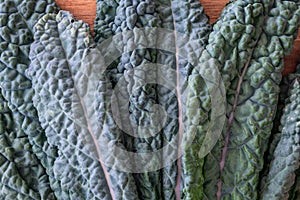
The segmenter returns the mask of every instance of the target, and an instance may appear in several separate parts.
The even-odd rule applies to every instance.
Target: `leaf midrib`
[[[253,47],[252,48],[247,61],[240,77],[238,83],[235,94],[234,103],[233,102],[232,108],[228,116],[227,128],[226,130],[224,147],[221,151],[221,157],[219,165],[220,171],[220,175],[217,184],[217,192],[216,197],[217,195],[217,200],[221,200],[222,192],[222,174],[225,166],[228,147],[230,138],[230,134],[232,126],[234,121],[236,108],[239,106],[238,99],[239,101],[240,90],[241,92],[243,82],[249,67],[254,54],[255,49],[256,49],[259,42],[263,33],[264,33],[264,30],[262,29]],[[263,23],[264,25],[267,18],[267,14],[264,18]]]
[[[83,98],[81,96],[78,91],[78,89],[73,72],[73,71],[71,68],[69,61],[69,59],[65,52],[67,52],[63,44],[64,44],[62,41],[61,34],[59,31],[59,29],[57,28],[59,39],[61,43],[66,61],[67,61],[67,65],[70,72],[70,79],[73,81],[74,85],[74,92],[77,96],[80,102],[80,106],[82,107],[84,118],[86,121],[87,127],[86,127],[92,139],[94,146],[95,146],[99,164],[100,164],[106,179],[107,185],[109,189],[112,199],[115,200],[115,195],[113,190],[111,186],[112,186],[110,176],[109,178],[109,174],[104,165],[101,161],[101,153],[100,148],[98,144],[97,140],[94,134],[93,133],[89,120],[89,119],[86,108],[84,102]],[[56,23],[58,24],[57,20]],[[71,25],[70,23],[69,26]]]

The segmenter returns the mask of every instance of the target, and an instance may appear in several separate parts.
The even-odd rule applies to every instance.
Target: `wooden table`
[[[70,11],[76,17],[84,21],[90,25],[93,31],[93,23],[96,13],[96,0],[56,0],[57,3],[62,9]],[[206,13],[210,18],[210,22],[212,23],[216,21],[220,14],[222,9],[229,0],[201,0],[202,5],[205,9]],[[291,73],[294,72],[297,65],[300,61],[300,34],[298,34],[298,37],[295,43],[293,51],[291,55],[285,57],[285,68],[283,74]]]

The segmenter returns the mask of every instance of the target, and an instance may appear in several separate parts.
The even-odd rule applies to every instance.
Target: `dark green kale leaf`
[[[167,163],[164,155],[170,152],[163,152],[161,156],[154,157],[148,165],[159,166],[162,162],[164,167],[160,170],[135,174],[140,199],[169,199],[182,198],[186,199],[199,197],[198,182],[200,178],[197,174],[202,174],[201,165],[198,165],[199,159],[195,157],[195,153],[185,148],[178,148],[179,134],[183,135],[182,124],[186,123],[187,119],[179,119],[185,116],[184,105],[186,98],[182,94],[187,86],[187,80],[195,64],[197,64],[201,53],[208,39],[211,27],[200,3],[196,0],[184,1],[169,0],[149,1],[111,1],[103,0],[97,2],[97,16],[95,22],[95,39],[101,45],[106,39],[133,31],[133,34],[127,34],[124,41],[115,44],[125,53],[107,68],[104,77],[99,83],[97,96],[99,104],[99,121],[103,124],[110,124],[109,135],[114,135],[130,152],[143,153],[157,151],[170,144],[176,139],[176,145],[172,148],[183,152],[182,161]],[[107,91],[116,89],[120,81],[123,88],[120,92],[120,98],[128,97],[129,108],[125,107],[120,113],[129,112],[127,120],[122,122],[129,132],[137,135],[141,138],[134,138],[116,124],[113,120],[111,97],[114,93]],[[162,43],[160,34],[165,32],[158,30],[167,30],[171,33],[167,39],[174,41],[165,49],[156,48]],[[185,48],[179,41],[182,36],[195,46],[190,45],[186,50],[189,54],[185,57],[179,56],[179,48]],[[167,81],[174,82],[175,87],[170,89],[164,85],[156,84],[163,75]],[[126,45],[133,40],[137,46],[143,46],[126,53]],[[166,113],[165,121],[160,113],[150,112],[158,104]],[[145,70],[143,66],[150,64],[168,66],[163,69],[153,68]],[[142,130],[137,127],[149,127],[152,123],[162,128],[160,132],[157,128]],[[153,30],[154,37],[141,37],[152,32],[146,30]],[[157,117],[161,117],[161,124],[153,122]],[[193,57],[194,64],[188,60],[188,56]],[[176,71],[176,77],[172,74],[165,71]],[[153,137],[142,138],[147,133]],[[140,161],[131,161],[135,164],[141,165]],[[138,36],[134,33],[138,28],[140,32]],[[155,83],[148,84],[146,80],[151,80]],[[201,146],[195,142],[193,146]],[[175,49],[172,53],[169,49]],[[121,100],[117,104],[122,105]],[[189,138],[188,133],[184,137]]]
[[[295,181],[295,171],[299,168],[300,164],[300,126],[299,122],[300,98],[300,90],[299,79],[295,79],[291,85],[290,94],[285,107],[283,113],[281,120],[280,137],[279,141],[277,144],[273,153],[273,158],[270,164],[268,174],[264,177],[262,179],[260,194],[260,199],[288,199],[290,191]]]
[[[280,91],[278,104],[276,114],[276,118],[275,116],[272,132],[272,134],[270,138],[268,149],[265,155],[265,162],[263,171],[261,173],[260,184],[260,188],[264,185],[266,184],[266,178],[268,175],[270,168],[270,166],[275,157],[274,153],[277,146],[281,138],[282,133],[281,132],[282,128],[281,119],[283,115],[284,109],[287,105],[291,103],[289,97],[291,93],[293,86],[294,81],[299,78],[300,66],[298,66],[296,71],[295,73],[284,76],[280,84]],[[300,170],[298,169],[295,173],[295,182],[289,193],[289,198],[287,199],[298,199],[299,193],[300,184],[299,177]]]
[[[194,53],[192,61],[181,57],[177,59],[177,69],[178,76],[177,85],[181,86],[179,90],[177,87],[177,97],[181,98],[178,113],[182,113],[182,118],[180,122],[180,116],[178,122],[178,130],[171,132],[173,135],[178,134],[182,138],[181,143],[180,150],[182,154],[181,161],[181,170],[178,174],[180,177],[181,183],[181,199],[203,199],[203,157],[199,155],[203,146],[202,135],[207,132],[207,130],[199,127],[200,123],[206,124],[206,127],[211,126],[208,119],[211,117],[209,112],[211,108],[211,104],[209,95],[203,97],[202,93],[208,94],[210,90],[204,80],[205,72],[197,73],[192,73],[193,68],[199,68],[201,64],[201,69],[205,68],[200,61],[200,56],[205,47],[208,42],[208,36],[211,31],[211,27],[207,17],[204,13],[204,10],[200,3],[192,0],[193,1],[172,1],[172,12],[174,20],[175,29],[178,33],[183,34],[188,37],[188,40],[191,44],[190,49],[186,50],[190,55]],[[200,83],[195,85],[188,83],[192,78],[196,83]],[[213,72],[213,69],[207,69],[208,74]],[[215,81],[215,79],[209,81]],[[218,83],[214,85],[219,85]]]
[[[53,177],[53,173],[52,166],[57,153],[56,149],[51,146],[48,142],[44,132],[39,123],[37,113],[32,101],[33,95],[33,91],[30,80],[25,76],[25,71],[28,67],[30,62],[29,57],[30,46],[33,41],[33,27],[42,16],[47,13],[55,13],[58,9],[54,1],[50,0],[4,0],[0,2],[1,15],[0,28],[0,85],[3,97],[7,102],[8,107],[13,113],[16,126],[20,128],[28,137],[29,142],[32,147],[32,151],[40,161],[49,176],[51,186],[55,193],[56,194],[60,194],[59,189],[57,186],[57,181]]]
[[[224,10],[220,18],[215,24],[209,38],[209,43],[202,55],[202,62],[210,61],[207,65],[208,69],[213,65],[218,67],[222,76],[226,90],[227,98],[227,121],[222,136],[210,154],[206,157],[204,166],[205,176],[204,191],[207,199],[256,199],[258,190],[259,174],[263,167],[263,155],[266,150],[272,127],[278,101],[279,87],[283,65],[283,56],[289,53],[296,37],[300,16],[299,1],[243,1],[237,0],[229,3]]]
[[[299,77],[299,74],[295,73],[296,74],[290,74],[283,77],[281,82],[280,85],[280,90],[278,102],[277,106],[276,115],[273,121],[273,126],[271,134],[269,141],[268,148],[264,156],[264,167],[260,174],[261,177],[267,176],[271,162],[274,158],[274,152],[277,145],[280,140],[281,136],[281,132],[280,130],[282,129],[281,120],[285,106],[289,103],[290,103],[288,98],[290,94],[289,94],[293,85],[292,83]]]
[[[157,134],[150,128],[150,134],[154,136],[147,138],[135,138],[124,131],[112,120],[111,99],[112,91],[124,75],[125,79],[120,85],[124,87],[122,96],[131,96],[131,99],[126,99],[129,103],[129,108],[125,107],[125,111],[120,111],[121,114],[128,112],[130,120],[122,124],[129,124],[131,132],[143,137],[143,133],[139,131],[138,126],[147,126],[154,115],[147,111],[156,104],[158,104],[157,84],[150,84],[138,87],[139,83],[147,79],[156,81],[157,77],[157,70],[154,69],[149,72],[141,70],[131,70],[135,73],[129,72],[132,68],[134,69],[149,63],[156,63],[158,56],[158,49],[137,49],[131,52],[125,53],[107,68],[105,76],[100,82],[98,88],[99,104],[105,108],[99,109],[99,120],[102,125],[110,124],[108,134],[115,136],[129,151],[137,153],[148,152],[159,150],[162,146],[162,133]],[[124,0],[108,7],[111,11],[115,10],[115,15],[111,15],[102,12],[109,10],[98,10],[97,14],[99,21],[96,18],[95,32],[96,40],[101,41],[110,37],[130,31],[135,28],[158,27],[162,27],[163,21],[168,19],[168,26],[172,28],[172,23],[170,17],[166,18],[161,18],[164,13],[171,13],[170,2],[166,1],[128,1]],[[152,172],[139,173],[135,173],[135,178],[139,195],[139,199],[159,199],[163,197],[162,180],[160,169]],[[109,5],[111,1],[97,1],[97,7],[102,8]],[[156,156],[151,164],[152,166],[159,165],[162,159]],[[120,44],[116,46],[124,46],[127,42],[132,40],[130,33],[127,40],[127,38]],[[173,62],[172,55],[166,55],[167,59]],[[176,181],[176,172],[169,175]],[[132,166],[136,163],[142,165],[131,158]],[[148,41],[142,41],[142,44],[146,47]],[[175,184],[173,184],[173,194],[175,191]],[[99,17],[104,14],[105,18]],[[108,87],[103,87],[106,85],[112,85]],[[98,23],[102,27],[97,27]],[[118,104],[123,105],[119,101]]]
[[[96,0],[96,16],[94,24],[95,40],[99,43],[103,42],[106,39],[110,38],[113,34],[113,26],[117,13],[117,9],[119,5],[120,1],[121,0]],[[127,3],[130,4],[130,2]]]
[[[48,176],[45,171],[44,167],[41,165],[40,161],[33,152],[28,137],[16,121],[18,121],[17,116],[12,112],[8,106],[8,103],[0,93],[0,161],[1,165],[0,170],[0,191],[1,189],[0,198],[4,200],[19,199],[31,199],[35,200],[39,199],[48,200],[56,199],[50,185]]]
[[[106,166],[102,159],[102,145],[100,139],[102,133],[94,129],[97,125],[92,117],[95,112],[93,104],[94,98],[94,92],[91,99],[89,96],[92,91],[87,88],[88,80],[88,76],[92,75],[84,62],[85,57],[92,48],[94,44],[90,34],[88,26],[81,21],[75,20],[71,14],[62,10],[57,14],[47,14],[37,23],[34,37],[35,41],[31,47],[30,57],[32,62],[27,73],[31,77],[33,86],[35,93],[34,104],[37,108],[42,126],[45,130],[50,144],[58,148],[58,153],[59,157],[55,160],[53,167],[55,178],[60,181],[62,192],[61,199],[136,199],[137,194],[133,178],[131,174],[120,172]],[[96,68],[100,66],[90,66]],[[97,59],[96,55],[93,59]]]

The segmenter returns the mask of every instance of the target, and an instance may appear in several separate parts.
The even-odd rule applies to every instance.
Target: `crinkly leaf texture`
[[[97,16],[95,22],[95,40],[101,44],[105,40],[123,34],[125,40],[115,44],[124,54],[106,69],[105,73],[98,86],[98,104],[102,106],[99,113],[101,124],[114,124],[107,134],[115,136],[128,150],[138,153],[157,151],[168,145],[172,145],[176,152],[163,152],[146,164],[158,167],[162,162],[164,167],[160,170],[144,173],[139,173],[134,176],[138,185],[139,199],[172,199],[176,198],[175,189],[177,189],[177,198],[191,199],[201,197],[201,192],[196,191],[203,186],[199,182],[202,176],[201,165],[195,164],[199,161],[196,150],[201,144],[195,142],[192,150],[185,148],[178,148],[178,142],[179,134],[183,135],[182,124],[188,125],[187,119],[179,119],[185,116],[184,105],[186,98],[183,94],[187,87],[187,80],[194,66],[198,64],[199,57],[207,42],[211,27],[200,3],[196,0],[182,1],[171,0],[148,1],[116,1],[98,0],[97,5]],[[110,95],[114,95],[107,90],[118,90],[120,98],[131,97],[125,100],[130,103],[124,105],[119,101],[120,113],[128,113],[122,122],[122,126],[127,126],[127,132],[111,120],[115,117],[111,108]],[[183,161],[177,163],[176,160],[169,163],[163,154],[173,155],[176,159],[179,149],[183,154]],[[181,57],[179,52],[180,47],[186,51],[188,57]],[[189,43],[188,47],[180,42],[183,38]],[[163,44],[166,40],[172,40],[166,48]],[[139,47],[128,52],[130,45]],[[167,80],[167,84],[158,83],[162,79]],[[141,138],[147,134],[153,137]],[[136,134],[138,138],[133,138],[131,134]],[[184,133],[187,140],[190,134]],[[169,33],[167,37],[163,30]],[[158,107],[166,112],[161,112]],[[140,32],[137,36],[137,28]],[[147,65],[153,68],[143,67]]]
[[[59,180],[62,191],[61,199],[136,199],[137,194],[132,174],[117,171],[105,166],[105,162],[100,162],[102,153],[100,136],[103,134],[93,128],[98,126],[93,120],[95,111],[93,103],[94,95],[89,96],[93,90],[87,89],[88,79],[90,74],[87,65],[84,61],[86,57],[93,45],[88,26],[81,21],[75,20],[71,14],[65,11],[60,11],[57,15],[53,14],[45,15],[36,26],[35,41],[31,47],[30,57],[32,62],[27,73],[32,78],[32,82],[35,93],[34,103],[39,113],[39,118],[48,138],[49,143],[58,148],[58,157],[55,161],[53,166],[55,178]],[[100,67],[95,65],[89,67]],[[99,57],[93,57],[94,60]]]
[[[299,119],[300,101],[300,91],[299,80],[295,79],[291,86],[290,95],[285,106],[281,120],[280,140],[279,140],[273,153],[273,159],[270,164],[268,174],[262,178],[261,190],[260,199],[288,199],[290,191],[295,181],[296,171],[300,165],[300,138]]]
[[[299,1],[241,1],[237,0],[228,4],[219,19],[214,26],[214,31],[210,34],[209,43],[202,55],[202,61],[214,60],[213,64],[219,67],[226,88],[227,102],[227,115],[228,119],[221,138],[213,150],[206,158],[204,167],[205,173],[205,194],[207,199],[256,199],[259,180],[259,174],[263,166],[263,156],[270,136],[276,109],[279,91],[279,85],[281,78],[281,72],[283,68],[283,56],[290,52],[299,24]]]
[[[29,67],[30,62],[29,57],[30,46],[33,41],[33,27],[41,17],[47,13],[56,13],[58,9],[54,1],[50,0],[4,0],[0,2],[1,17],[0,30],[0,54],[0,84],[2,95],[13,115],[15,126],[19,135],[26,134],[29,143],[32,147],[31,151],[35,154],[44,168],[51,183],[52,188],[56,194],[60,193],[57,181],[53,177],[53,172],[52,167],[54,159],[57,155],[57,151],[47,141],[44,131],[41,127],[39,122],[38,115],[32,101],[33,93],[31,82],[25,74],[25,70]],[[48,197],[40,197],[43,198],[51,198],[50,196]],[[22,129],[22,133],[18,132]]]
[[[6,100],[0,94],[0,164],[1,162],[0,170],[1,176],[0,186],[1,192],[0,197],[5,200],[16,199],[40,199],[49,200],[56,199],[50,185],[48,176],[40,161],[32,151],[32,147],[29,142],[28,136],[23,131],[19,124],[16,123],[17,117],[10,109]]]

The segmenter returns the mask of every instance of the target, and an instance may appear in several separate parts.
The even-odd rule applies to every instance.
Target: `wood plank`
[[[69,11],[78,19],[82,20],[90,25],[92,31],[93,31],[95,15],[96,15],[96,0],[56,0],[56,2],[61,9]]]
[[[210,23],[214,23],[219,17],[223,8],[227,4],[228,0],[200,0],[201,3],[204,8],[206,13],[209,17],[210,21]]]
[[[70,11],[75,17],[82,20],[90,25],[92,31],[93,33],[93,28],[94,20],[96,13],[96,0],[56,0],[57,4],[61,7],[61,9]],[[228,1],[229,0],[200,0],[207,14],[210,18],[210,23],[214,23],[220,15],[222,10]],[[283,74],[291,73],[294,72],[296,67],[300,60],[300,33],[299,33],[293,50],[290,56],[285,56],[285,68]]]

